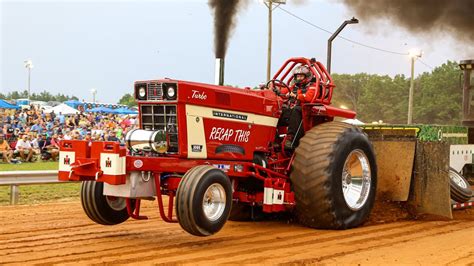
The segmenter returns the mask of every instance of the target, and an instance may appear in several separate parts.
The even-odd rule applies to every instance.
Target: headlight
[[[177,84],[175,83],[164,83],[162,86],[164,92],[164,96],[166,100],[176,100],[177,98]]]
[[[168,97],[173,98],[174,98],[176,92],[174,87],[168,87],[167,92]]]
[[[146,96],[146,92],[145,88],[141,87],[140,89],[139,87],[139,96],[140,98],[144,98]]]
[[[147,84],[145,83],[137,83],[139,84],[135,84],[135,96],[137,99],[138,100],[146,100],[147,94]]]

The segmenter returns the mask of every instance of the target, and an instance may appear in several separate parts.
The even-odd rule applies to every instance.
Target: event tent
[[[88,109],[87,112],[98,113],[114,113],[114,109],[109,108],[105,107],[95,107],[97,108]]]
[[[64,115],[77,114],[81,112],[65,104],[61,104],[59,105],[54,107],[43,111],[46,113],[50,113],[54,111],[55,115],[56,114],[62,113]]]
[[[76,100],[70,100],[66,101],[63,103],[73,108],[78,108],[78,106],[83,105],[84,105],[84,103],[80,101]]]
[[[115,114],[139,114],[137,113],[139,112],[135,111],[125,108],[117,108],[119,109],[115,109],[113,110]]]
[[[16,105],[11,104],[7,102],[4,100],[0,99],[0,108],[9,109],[19,109],[20,107]]]

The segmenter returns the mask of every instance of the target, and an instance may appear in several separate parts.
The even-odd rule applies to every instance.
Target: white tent
[[[62,113],[63,115],[76,114],[80,113],[81,112],[65,104],[61,104],[59,105],[54,107],[43,111],[46,113],[50,113],[54,111],[55,115],[56,114]]]
[[[365,123],[357,119],[348,119],[341,121],[343,122],[354,125],[364,125]]]

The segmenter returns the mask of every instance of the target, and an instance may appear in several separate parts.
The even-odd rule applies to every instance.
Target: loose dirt
[[[51,203],[40,205],[8,206],[0,207],[0,264],[140,264],[173,263],[185,264],[248,263],[260,263],[273,264],[277,263],[384,264],[388,263],[447,264],[469,264],[474,262],[474,210],[454,211],[455,220],[446,221],[413,221],[402,215],[393,215],[382,222],[371,221],[363,227],[342,231],[314,230],[283,221],[249,222],[228,222],[222,231],[213,236],[205,238],[191,236],[182,230],[178,224],[167,224],[159,218],[154,202],[143,202],[143,213],[151,218],[143,221],[130,220],[121,225],[111,226],[101,226],[90,221],[83,212],[80,201],[64,203]]]

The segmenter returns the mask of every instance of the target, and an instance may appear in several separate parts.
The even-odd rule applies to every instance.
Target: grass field
[[[79,199],[80,183],[66,183],[62,184],[29,185],[19,186],[20,195],[19,198],[19,204],[32,204],[45,202],[58,201],[77,200]],[[0,164],[0,171],[15,171],[38,170],[58,170],[58,162],[37,162],[35,163],[11,164]],[[8,205],[10,202],[10,186],[0,186],[0,205]]]
[[[0,171],[15,171],[36,170],[57,170],[58,168],[58,162],[32,162],[34,163],[30,163],[14,164],[0,163]]]

